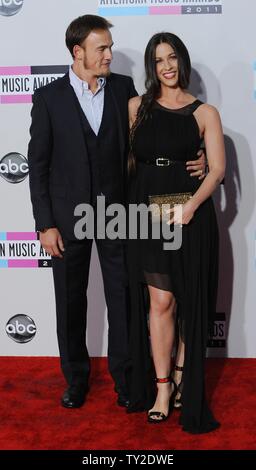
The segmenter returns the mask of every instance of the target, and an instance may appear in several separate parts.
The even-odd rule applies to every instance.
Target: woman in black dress
[[[128,241],[128,262],[131,302],[131,345],[132,367],[130,412],[146,409],[149,422],[158,423],[166,420],[173,406],[181,409],[180,423],[185,431],[192,433],[204,433],[219,427],[206,403],[204,381],[204,362],[208,335],[214,318],[218,277],[218,230],[215,212],[211,195],[224,176],[225,168],[225,155],[221,122],[218,112],[214,107],[203,103],[187,92],[191,68],[189,54],[184,44],[176,35],[169,33],[158,33],[151,38],[145,51],[146,93],[129,101],[129,110],[131,133],[129,204],[149,204],[149,196],[188,192],[193,195],[182,207],[182,215],[178,220],[176,212],[170,212],[170,223],[182,227],[182,243],[179,249],[167,250],[163,248],[163,236],[159,239],[139,237]],[[194,160],[204,138],[208,160],[209,172],[203,181],[191,177],[186,168],[185,161]],[[170,364],[173,352],[176,319],[180,338],[174,365]],[[153,359],[157,386],[155,391],[152,385],[151,351]]]

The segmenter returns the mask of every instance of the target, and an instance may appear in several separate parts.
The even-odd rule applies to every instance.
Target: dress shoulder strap
[[[203,104],[204,104],[201,100],[197,99],[194,102],[189,105],[189,111],[192,113],[194,113],[199,106]]]

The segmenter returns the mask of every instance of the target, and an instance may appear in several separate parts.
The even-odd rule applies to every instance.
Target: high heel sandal
[[[179,383],[176,383],[174,379],[174,372],[175,370],[181,372],[183,372],[183,366],[181,366],[175,365],[173,372],[173,382],[175,383],[176,389],[176,393],[174,397],[173,403],[173,407],[177,410],[182,408],[182,403],[181,399],[182,389],[183,384],[181,379]],[[178,399],[177,396],[177,395],[179,395]]]
[[[175,397],[177,394],[177,388],[176,384],[171,376],[170,377],[162,378],[157,378],[155,379],[156,383],[169,383],[171,382],[173,386],[173,390],[171,393],[169,400],[169,406],[168,413],[166,416],[163,412],[157,411],[152,411],[148,412],[148,422],[151,423],[160,423],[167,420],[170,414],[171,409],[173,406],[174,401]]]

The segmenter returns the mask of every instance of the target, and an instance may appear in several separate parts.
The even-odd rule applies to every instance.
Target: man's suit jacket
[[[64,77],[36,91],[33,98],[33,105],[31,113],[32,121],[30,129],[31,138],[28,150],[30,189],[33,212],[36,224],[36,231],[49,227],[57,227],[66,238],[74,238],[74,225],[77,219],[74,215],[74,208],[81,203],[90,203],[91,191],[91,180],[90,163],[75,94],[69,80],[69,76],[67,73]],[[107,79],[106,87],[110,87],[118,124],[118,135],[122,173],[125,178],[128,143],[128,100],[137,95],[132,79],[126,76],[112,73]]]

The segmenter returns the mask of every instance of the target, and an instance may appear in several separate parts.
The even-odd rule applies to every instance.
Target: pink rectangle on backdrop
[[[162,7],[149,7],[149,14],[152,15],[176,15],[181,14],[182,11],[181,6],[166,6]]]
[[[6,240],[37,240],[37,233],[33,232],[7,232],[6,236]]]
[[[11,268],[38,268],[38,260],[29,260],[23,259],[25,260],[8,260],[8,267]]]
[[[28,103],[32,103],[32,96],[30,95],[3,95],[1,96],[0,97],[0,102],[3,104],[15,104]]]
[[[31,74],[31,67],[29,66],[14,66],[16,67],[8,66],[4,66],[0,67],[0,75],[26,75]]]

